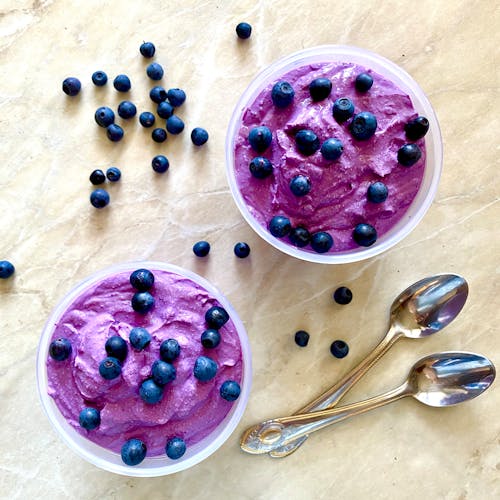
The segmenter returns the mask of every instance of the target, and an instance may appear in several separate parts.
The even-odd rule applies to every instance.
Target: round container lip
[[[233,198],[243,217],[262,238],[276,248],[289,255],[303,260],[316,263],[337,264],[350,263],[370,258],[387,250],[402,240],[416,227],[430,207],[435,196],[441,175],[443,159],[442,139],[438,121],[433,108],[422,89],[406,71],[388,59],[368,50],[352,46],[340,45],[322,45],[295,52],[276,61],[257,74],[239,98],[229,122],[225,145],[226,153],[226,173]],[[234,165],[234,143],[244,109],[268,83],[276,79],[285,72],[308,63],[322,61],[351,62],[364,65],[390,79],[409,95],[413,105],[418,113],[426,116],[430,123],[429,132],[426,136],[426,163],[423,180],[416,196],[409,208],[396,226],[378,240],[374,245],[337,253],[319,254],[297,248],[275,237],[254,218],[242,196],[236,180]]]
[[[213,285],[204,278],[195,273],[175,265],[154,261],[132,261],[113,265],[92,274],[83,280],[68,292],[51,313],[42,331],[37,353],[36,367],[38,391],[42,406],[52,425],[69,447],[81,457],[100,468],[117,474],[134,477],[151,477],[167,475],[192,467],[212,454],[228,439],[239,423],[247,405],[252,381],[252,364],[250,344],[243,323],[227,298]],[[46,362],[50,340],[56,323],[76,296],[88,287],[106,277],[124,271],[132,271],[139,268],[147,268],[153,270],[162,270],[174,273],[190,279],[204,288],[226,309],[236,329],[240,341],[243,364],[241,387],[241,394],[225,418],[214,431],[200,442],[192,446],[191,450],[197,450],[190,456],[172,461],[165,456],[147,457],[140,465],[132,467],[122,463],[120,455],[96,444],[82,436],[66,422],[52,398],[48,394]],[[166,462],[166,465],[157,465],[161,462]]]

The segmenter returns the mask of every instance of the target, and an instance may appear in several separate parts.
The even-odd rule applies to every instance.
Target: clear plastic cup
[[[87,461],[107,471],[129,476],[144,477],[162,476],[186,469],[200,462],[216,451],[228,438],[239,423],[247,404],[251,385],[252,373],[251,350],[244,326],[233,307],[220,291],[203,278],[189,271],[176,266],[159,262],[142,261],[114,265],[92,275],[80,283],[67,294],[51,314],[42,332],[37,355],[37,379],[39,394],[43,407],[52,425],[70,448]],[[82,436],[68,423],[47,391],[48,385],[46,362],[50,343],[55,326],[71,303],[81,292],[102,279],[124,271],[133,271],[139,268],[146,268],[152,270],[163,270],[181,275],[200,285],[226,309],[237,331],[241,346],[243,365],[240,397],[234,402],[230,411],[214,431],[199,442],[187,448],[186,452],[180,459],[173,461],[166,456],[146,457],[142,463],[136,466],[128,466],[123,463],[119,454],[98,445]]]
[[[414,229],[428,210],[436,194],[442,168],[442,140],[437,118],[430,103],[422,90],[409,74],[389,60],[375,53],[357,47],[336,45],[314,47],[294,53],[275,62],[258,74],[243,93],[234,110],[229,123],[226,139],[226,171],[230,188],[235,202],[243,216],[253,229],[265,240],[273,246],[287,254],[306,261],[331,264],[351,263],[372,257],[383,252],[398,243]],[[418,193],[404,215],[395,226],[382,236],[370,247],[361,247],[342,252],[320,254],[299,248],[275,237],[255,219],[249,210],[237,184],[234,167],[234,148],[243,112],[266,86],[293,69],[307,64],[334,61],[355,63],[370,69],[390,80],[408,94],[417,113],[426,117],[429,121],[429,131],[425,137],[426,161],[423,178]]]

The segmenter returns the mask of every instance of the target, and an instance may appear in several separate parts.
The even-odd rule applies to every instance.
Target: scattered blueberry
[[[422,154],[420,149],[417,144],[404,144],[398,151],[397,158],[399,163],[404,166],[411,166],[418,162]]]
[[[128,347],[127,343],[123,338],[118,335],[113,335],[106,340],[105,346],[105,350],[109,357],[115,358],[122,362],[126,359],[128,352]]]
[[[343,358],[347,355],[349,351],[349,347],[348,346],[344,341],[340,340],[337,340],[332,343],[330,347],[330,351],[333,356],[337,358]]]
[[[297,132],[295,139],[296,145],[299,151],[304,155],[309,156],[315,153],[320,147],[320,143],[319,139],[315,133],[310,130],[304,129]]]
[[[237,36],[241,39],[247,39],[251,36],[252,28],[250,24],[245,22],[240,22],[236,27],[236,32]]]
[[[166,100],[167,96],[167,93],[165,89],[161,86],[154,86],[150,91],[149,95],[152,101],[158,104]]]
[[[169,133],[176,135],[181,133],[184,129],[184,122],[178,116],[174,115],[172,115],[167,119],[166,124],[166,128]]]
[[[139,394],[141,398],[145,403],[150,404],[155,404],[162,400],[163,394],[163,387],[157,384],[151,379],[145,379],[142,383],[139,389]]]
[[[284,108],[288,106],[292,103],[295,93],[293,88],[288,82],[284,81],[279,81],[274,85],[272,89],[271,96],[273,102],[276,107],[280,108]]]
[[[352,235],[354,240],[358,245],[366,247],[370,246],[376,242],[377,238],[377,234],[376,230],[372,225],[364,223],[359,223],[355,228]]]
[[[320,231],[312,234],[310,243],[313,250],[318,253],[324,253],[329,251],[334,244],[332,236],[326,232]]]
[[[230,380],[226,380],[221,386],[219,392],[222,398],[226,400],[231,402],[236,400],[239,396],[241,391],[240,386],[236,381]]]
[[[172,105],[167,101],[163,101],[158,104],[157,109],[157,115],[164,119],[167,119],[173,115],[174,111],[174,109]]]
[[[329,96],[332,88],[332,84],[330,80],[326,78],[315,78],[309,85],[309,90],[311,97],[313,101],[319,101],[323,100]]]
[[[120,74],[114,79],[113,84],[114,88],[118,91],[122,92],[126,92],[130,90],[131,86],[131,84],[130,80],[128,76],[123,74]]]
[[[234,249],[234,254],[239,258],[245,258],[249,256],[250,252],[250,246],[245,242],[239,242],[235,244]]]
[[[111,182],[116,182],[120,180],[121,176],[121,170],[116,167],[111,167],[106,170],[106,175],[107,179]]]
[[[194,254],[198,257],[204,257],[208,255],[210,250],[210,244],[206,241],[197,241],[193,246],[193,250]]]
[[[339,139],[335,138],[330,138],[325,140],[322,145],[320,150],[322,155],[325,160],[332,161],[336,160],[342,155],[343,151],[343,144]]]
[[[220,328],[229,320],[229,316],[227,312],[223,307],[217,306],[213,306],[207,310],[205,314],[205,319],[209,327],[216,329]]]
[[[3,261],[0,261],[0,279],[7,279],[13,275],[15,271],[15,268],[11,262],[5,260],[1,260]]]
[[[252,128],[249,134],[248,139],[251,146],[254,150],[258,152],[262,152],[268,148],[272,141],[272,133],[270,129],[266,126],[257,126]]]
[[[132,347],[136,350],[140,351],[145,349],[150,344],[151,340],[151,336],[147,329],[140,327],[135,327],[131,329],[129,336],[129,340]]]
[[[163,143],[167,138],[167,134],[165,129],[161,128],[155,128],[152,132],[152,138],[155,142],[159,143]]]
[[[100,126],[105,128],[114,123],[115,117],[113,110],[108,107],[104,106],[103,107],[99,107],[96,111],[94,116],[96,123]]]
[[[148,292],[136,292],[132,298],[131,303],[133,310],[141,314],[145,314],[150,311],[153,307],[155,302],[154,297]]]
[[[122,460],[126,465],[133,466],[137,465],[143,461],[146,455],[147,449],[145,443],[138,439],[133,438],[125,442],[121,449],[121,456]]]
[[[139,121],[142,126],[146,128],[148,128],[154,125],[155,121],[155,117],[153,113],[149,112],[145,111],[147,112],[142,112],[139,117]]]
[[[333,116],[338,123],[344,122],[350,118],[354,113],[354,103],[348,98],[344,97],[336,100],[333,105]]]
[[[174,361],[178,357],[180,353],[180,347],[176,339],[167,339],[161,343],[160,348],[160,356],[163,361],[170,362]]]
[[[309,178],[303,175],[297,175],[291,180],[289,185],[290,189],[295,196],[301,197],[306,195],[310,192],[311,184]]]
[[[186,448],[186,443],[182,438],[178,437],[173,438],[168,440],[166,444],[165,450],[166,454],[170,459],[175,460],[179,459],[185,454]]]
[[[381,203],[386,200],[388,195],[388,191],[387,186],[382,182],[378,181],[371,184],[368,188],[367,193],[367,197],[370,202],[377,203]]]
[[[218,346],[221,340],[220,333],[215,329],[207,329],[202,333],[201,338],[201,342],[204,348],[214,348]]]
[[[287,217],[278,215],[272,218],[269,224],[269,230],[273,236],[278,237],[276,238],[281,238],[285,236],[290,233],[291,229],[291,222]]]
[[[80,92],[81,88],[81,83],[77,78],[73,77],[67,77],[62,83],[62,88],[63,92],[69,96],[75,96]]]
[[[203,145],[207,142],[209,137],[208,133],[205,129],[200,127],[197,127],[192,130],[191,135],[191,140],[194,145],[199,146]]]
[[[87,430],[92,430],[98,427],[101,421],[100,416],[100,412],[96,409],[91,407],[87,407],[82,409],[79,415],[79,423],[81,427]]]
[[[349,304],[352,300],[352,293],[351,291],[348,287],[342,286],[335,290],[333,294],[333,298],[335,302],[341,305],[345,305]]]
[[[186,95],[184,91],[184,90],[177,88],[172,88],[167,91],[167,97],[172,106],[177,107],[181,106],[185,101],[186,99]]]
[[[350,124],[349,128],[353,137],[358,140],[366,140],[373,136],[376,130],[377,125],[377,121],[375,116],[372,113],[364,111],[359,113],[354,116]]]
[[[119,116],[124,119],[128,119],[133,117],[137,114],[137,109],[135,105],[130,101],[123,101],[119,104],[117,112]]]
[[[123,128],[118,125],[113,123],[107,127],[107,138],[113,142],[118,142],[123,138],[124,134]]]
[[[361,73],[359,74],[358,74],[355,80],[355,88],[360,92],[366,92],[371,88],[373,84],[373,80],[372,76],[368,73]]]
[[[110,197],[107,191],[103,189],[98,188],[91,193],[90,197],[90,201],[93,206],[98,209],[103,208],[108,205],[110,201]]]
[[[418,116],[418,117],[408,122],[404,127],[407,139],[411,141],[415,141],[420,139],[425,136],[429,129],[429,123],[428,119],[423,116]]]
[[[141,268],[132,272],[129,279],[132,286],[139,291],[147,291],[153,286],[154,282],[154,274],[148,269]]]
[[[253,177],[259,179],[263,179],[271,175],[273,171],[273,167],[271,162],[267,158],[261,157],[256,157],[251,160],[249,165],[249,169]]]
[[[176,371],[175,367],[171,364],[161,360],[155,360],[152,366],[151,373],[153,381],[159,386],[163,386],[172,381],[176,379]]]
[[[149,78],[153,80],[161,80],[164,74],[164,71],[162,67],[159,63],[152,63],[147,67],[146,72]]]
[[[105,182],[106,178],[106,176],[102,170],[98,169],[95,169],[91,174],[89,178],[90,182],[94,185],[99,185]]]
[[[198,380],[202,382],[206,382],[214,378],[216,374],[217,370],[217,366],[216,362],[212,359],[208,357],[204,356],[199,356],[196,360],[193,370],[193,374]]]
[[[305,331],[304,330],[300,330],[295,333],[295,342],[298,346],[303,347],[307,346],[309,339],[310,335]]]
[[[70,341],[65,338],[59,338],[54,340],[50,343],[49,350],[49,354],[51,358],[57,361],[63,361],[67,359],[70,355],[72,351],[72,347]]]
[[[301,248],[307,246],[310,242],[311,236],[308,230],[304,227],[298,226],[299,227],[292,228],[289,234],[289,239],[292,244],[297,247]]]
[[[140,50],[141,55],[145,57],[146,58],[151,58],[154,56],[155,52],[155,45],[151,42],[143,42],[140,46],[139,50]]]
[[[92,75],[92,81],[96,86],[100,87],[106,85],[108,78],[105,72],[100,70],[95,72]]]
[[[160,173],[164,173],[168,170],[169,166],[169,160],[163,155],[156,155],[152,160],[152,167],[155,172]]]
[[[107,380],[111,380],[117,378],[121,373],[121,365],[119,360],[115,358],[111,357],[107,357],[99,364],[99,372],[102,378]]]

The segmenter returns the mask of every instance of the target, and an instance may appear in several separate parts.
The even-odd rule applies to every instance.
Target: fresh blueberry
[[[148,292],[138,292],[133,295],[131,302],[132,308],[137,312],[141,314],[145,314],[150,311],[153,307],[155,302],[154,297]]]
[[[288,82],[284,81],[279,81],[274,85],[272,89],[271,96],[273,102],[275,106],[279,108],[283,108],[287,107],[292,103],[295,93],[293,87]]]
[[[131,284],[136,290],[141,291],[146,291],[150,289],[154,283],[154,274],[148,269],[141,268],[132,272],[129,279]]]
[[[123,138],[124,134],[123,128],[118,125],[113,123],[107,127],[107,138],[113,142],[118,142]]]
[[[404,127],[407,139],[411,141],[415,141],[420,139],[425,136],[429,129],[429,123],[428,119],[423,116],[418,116],[418,117],[408,122]]]
[[[250,144],[253,149],[259,153],[264,151],[268,148],[272,141],[272,133],[270,129],[266,126],[258,126],[251,129],[248,138]]]
[[[106,340],[105,346],[105,350],[109,357],[117,358],[121,363],[126,359],[128,352],[128,347],[127,343],[123,338],[118,335],[113,335]]]
[[[3,261],[0,261],[0,279],[7,279],[13,275],[15,271],[15,268],[11,262],[5,260],[1,260]]]
[[[90,182],[94,185],[99,185],[105,182],[106,178],[106,176],[102,170],[98,169],[95,169],[91,174],[89,178]]]
[[[204,257],[208,255],[210,250],[210,244],[206,241],[197,241],[193,246],[193,250],[194,254],[198,257]]]
[[[355,80],[355,88],[360,92],[366,92],[371,88],[373,84],[373,80],[372,76],[368,73],[361,73],[359,74],[358,74]]]
[[[99,372],[102,378],[107,380],[111,380],[117,378],[121,373],[121,365],[119,360],[113,357],[107,357],[99,364]]]
[[[418,145],[416,144],[405,144],[398,150],[397,157],[399,163],[404,166],[411,166],[418,162],[421,157],[422,153]]]
[[[92,205],[96,208],[100,209],[103,208],[108,205],[110,201],[110,197],[107,191],[103,189],[98,188],[91,193],[90,197],[90,201]]]
[[[96,123],[100,126],[105,128],[114,123],[115,117],[113,110],[106,106],[102,106],[97,109],[94,116]]]
[[[342,155],[343,151],[343,144],[339,139],[335,138],[330,138],[325,140],[322,145],[320,150],[322,155],[325,160],[332,161],[336,160]]]
[[[343,358],[347,355],[349,351],[349,347],[348,346],[344,341],[340,340],[337,340],[332,343],[330,347],[330,351],[333,356],[337,358]]]
[[[331,92],[332,87],[332,83],[329,79],[325,78],[315,78],[309,85],[309,90],[311,97],[313,101],[319,101],[323,100],[329,96]]]
[[[250,24],[245,22],[242,22],[236,25],[236,32],[237,36],[241,39],[248,39],[251,35],[252,28]]]
[[[67,359],[71,355],[72,349],[71,343],[68,339],[64,338],[58,338],[50,343],[49,350],[49,354],[51,358],[57,361],[63,361]]]
[[[139,394],[142,400],[148,404],[155,404],[162,400],[163,394],[163,387],[157,384],[154,380],[150,379],[145,379],[142,383],[139,390]]]
[[[131,83],[129,78],[127,75],[121,74],[114,79],[113,84],[114,88],[118,91],[121,92],[125,92],[129,91],[131,87]]]
[[[90,407],[86,407],[81,410],[79,417],[79,423],[81,427],[87,430],[92,430],[98,427],[101,421],[100,417],[100,413],[97,409]]]
[[[172,115],[167,119],[166,124],[166,128],[169,133],[176,135],[181,133],[184,129],[184,122],[178,116],[174,115]]]
[[[335,119],[338,123],[344,122],[350,118],[354,113],[354,103],[348,98],[344,97],[338,99],[334,102],[332,112]]]
[[[166,454],[170,459],[175,460],[179,459],[185,454],[186,448],[186,443],[182,438],[178,437],[173,438],[168,440],[166,444],[165,450]]]
[[[161,86],[154,86],[150,91],[149,95],[152,101],[158,104],[166,100],[167,96],[167,93],[165,89]]]
[[[334,244],[332,236],[326,232],[320,231],[312,234],[310,243],[313,250],[318,253],[324,253],[329,251]]]
[[[138,439],[133,438],[125,442],[121,449],[121,456],[122,460],[126,465],[133,466],[140,464],[146,456],[147,450],[145,443]]]
[[[159,63],[151,63],[151,64],[147,66],[146,72],[148,77],[153,80],[161,80],[164,74],[164,71],[162,67]]]
[[[155,142],[159,143],[163,143],[167,138],[167,134],[165,129],[161,128],[155,128],[152,132],[152,138]]]
[[[177,107],[181,106],[185,101],[186,99],[186,95],[184,90],[177,88],[172,88],[167,91],[167,97],[172,106]]]
[[[123,101],[119,104],[117,112],[119,116],[124,119],[128,119],[133,117],[137,114],[137,109],[135,105],[130,101]]]
[[[243,242],[239,242],[235,244],[234,249],[234,254],[239,258],[245,258],[249,256],[250,252],[250,247],[247,243]]]
[[[271,175],[273,171],[273,167],[271,162],[267,158],[261,157],[256,157],[251,160],[249,165],[249,169],[253,177],[259,179],[263,179]]]
[[[311,236],[308,230],[304,227],[298,226],[299,227],[292,228],[289,234],[289,239],[292,244],[297,247],[301,248],[307,246],[310,242]]]
[[[376,130],[377,126],[377,121],[375,116],[372,113],[364,111],[359,113],[354,116],[350,124],[349,128],[353,137],[358,140],[366,140],[373,136]]]
[[[167,339],[161,343],[160,348],[160,356],[163,361],[170,362],[174,361],[178,357],[180,353],[180,347],[176,339]]]
[[[100,70],[95,72],[92,75],[92,81],[96,86],[100,87],[106,85],[108,78],[105,72]]]
[[[377,238],[377,232],[375,228],[371,225],[366,223],[359,223],[354,229],[352,235],[354,240],[358,245],[366,247],[370,246],[376,242]]]
[[[203,145],[207,142],[209,137],[208,133],[205,129],[200,127],[197,127],[192,130],[191,135],[191,140],[194,145],[199,146]]]
[[[217,366],[216,362],[212,359],[208,357],[204,356],[200,356],[196,359],[193,371],[195,378],[202,382],[206,382],[214,378],[216,374],[217,370]]]
[[[159,386],[163,386],[172,381],[176,379],[176,371],[175,367],[171,364],[161,360],[156,360],[152,366],[151,373],[153,381]]]
[[[227,312],[223,307],[219,306],[213,306],[207,310],[205,314],[205,319],[207,323],[210,328],[219,329],[229,320],[229,316]]]
[[[289,185],[290,189],[295,196],[300,197],[307,195],[310,191],[311,185],[309,178],[303,175],[297,175],[291,180]]]
[[[151,42],[143,42],[140,46],[140,54],[146,58],[151,58],[154,56],[155,52],[155,45]]]
[[[319,139],[315,133],[310,130],[304,129],[299,131],[298,131],[295,137],[296,146],[301,153],[306,156],[309,156],[315,153],[320,147],[320,143]]]
[[[120,180],[121,176],[121,170],[116,167],[111,167],[106,170],[106,175],[107,179],[111,182],[116,182]]]
[[[289,219],[285,216],[277,215],[272,218],[269,224],[269,230],[272,235],[278,238],[281,238],[285,236],[290,233],[291,229],[291,223]]]
[[[140,351],[145,349],[150,344],[151,340],[151,336],[147,329],[140,327],[135,327],[131,329],[129,336],[129,340],[132,347],[136,350]]]
[[[167,119],[173,115],[174,109],[170,102],[166,101],[163,101],[158,104],[157,109],[157,115],[164,119]]]
[[[153,113],[149,112],[145,111],[147,112],[142,112],[139,117],[139,121],[142,126],[146,128],[148,128],[154,125],[155,121],[155,117]]]
[[[201,342],[204,348],[214,348],[218,346],[221,340],[220,333],[215,329],[207,329],[202,333],[201,338]]]
[[[352,293],[351,291],[348,287],[342,286],[335,290],[333,294],[333,298],[335,302],[341,305],[345,305],[349,304],[352,300]]]
[[[226,380],[221,386],[219,392],[222,398],[226,400],[231,402],[236,400],[239,396],[241,391],[240,386],[236,381],[230,380]]]
[[[80,92],[81,88],[81,83],[77,78],[73,77],[67,77],[62,83],[62,88],[63,92],[69,96],[75,96]]]
[[[303,347],[307,346],[309,339],[310,335],[305,331],[304,330],[300,330],[295,333],[295,342],[298,346]]]
[[[388,194],[388,187],[382,182],[378,181],[371,184],[368,188],[367,193],[367,197],[370,202],[375,203],[380,203],[384,202],[387,198]]]
[[[156,155],[152,160],[152,167],[155,172],[160,173],[164,173],[168,170],[169,166],[169,160],[163,155]]]

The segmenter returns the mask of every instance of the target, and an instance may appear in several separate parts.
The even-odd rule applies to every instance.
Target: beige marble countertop
[[[439,411],[408,399],[317,433],[297,453],[284,460],[246,455],[238,447],[240,433],[249,425],[266,418],[291,413],[328,387],[368,352],[385,332],[388,309],[394,297],[407,285],[429,274],[448,271],[462,274],[469,282],[471,295],[462,313],[446,331],[422,342],[402,341],[345,400],[351,402],[400,384],[415,359],[438,350],[471,350],[487,355],[500,367],[498,332],[499,313],[498,148],[500,11],[496,1],[307,1],[121,1],[3,0],[0,5],[0,218],[0,259],[9,259],[17,266],[15,277],[0,284],[0,498],[58,498],[399,499],[500,499],[500,393],[498,381],[485,395],[467,404]],[[444,143],[444,169],[436,199],[420,225],[404,240],[384,254],[360,263],[332,266],[304,263],[280,253],[261,240],[243,219],[232,200],[224,172],[224,138],[229,117],[238,98],[255,74],[273,61],[296,50],[323,44],[350,44],[378,52],[406,69],[425,90],[439,117]],[[126,478],[100,470],[75,455],[55,433],[42,410],[36,390],[35,363],[38,340],[48,314],[67,291],[87,275],[116,262],[138,259],[160,260],[183,266],[208,278],[228,296],[245,323],[253,350],[254,380],[248,407],[237,430],[216,453],[192,469],[171,476],[149,479]],[[126,138],[119,144],[111,144],[93,121],[94,109],[103,104],[116,105],[121,98],[110,85],[98,90],[89,81],[93,70],[102,69],[112,76],[125,71],[133,81],[131,97],[140,109],[150,109],[144,59],[137,52],[142,39],[156,43],[158,60],[166,67],[165,85],[185,87],[189,100],[180,112],[188,127],[206,126],[211,136],[207,145],[195,151],[187,133],[156,146],[136,122],[126,126]],[[100,212],[89,205],[89,172],[115,164],[123,170],[122,182],[110,187],[111,205]],[[81,96],[69,99],[60,90],[62,78],[73,74],[83,80]],[[355,296],[350,306],[339,307],[330,298],[338,285],[349,285]],[[162,177],[152,173],[150,159],[162,151],[170,158],[170,171]],[[329,344],[338,337],[347,340],[352,352],[340,361],[329,355]],[[192,243],[207,238],[213,246],[209,259],[202,261],[192,255]],[[233,28],[244,19],[254,25],[251,39],[241,44]],[[231,251],[236,241],[247,241],[253,249],[249,260],[236,259]],[[308,329],[312,338],[306,350],[294,346],[293,335],[297,329]]]

